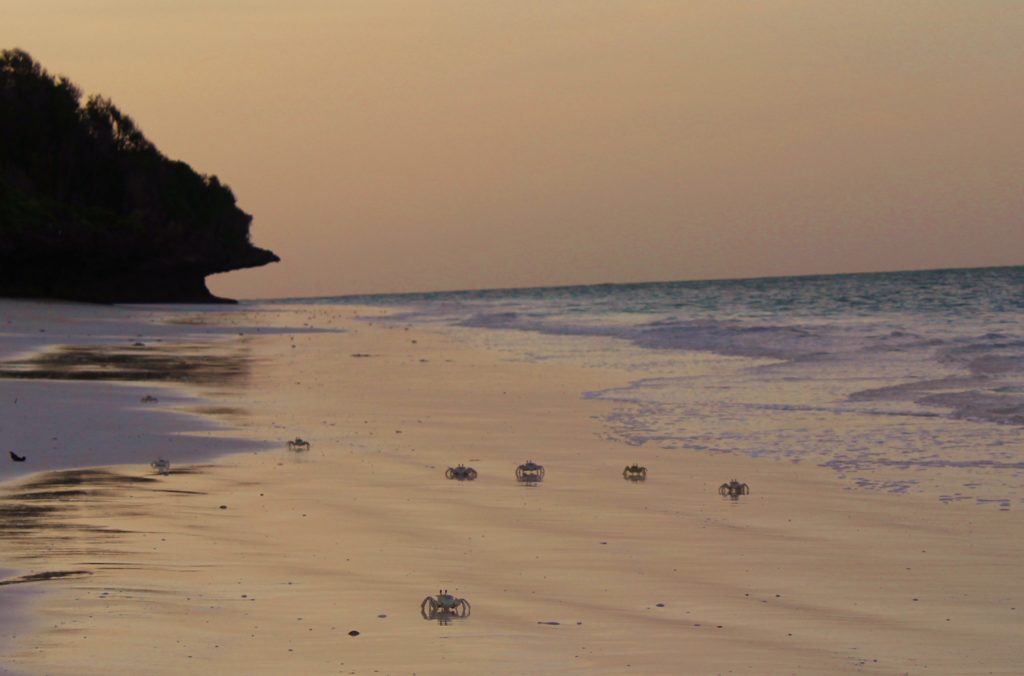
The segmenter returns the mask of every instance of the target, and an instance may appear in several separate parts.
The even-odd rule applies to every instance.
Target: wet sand
[[[19,633],[23,632],[25,619],[29,616],[27,608],[33,596],[42,592],[36,585],[6,585],[0,587],[0,655],[5,654],[7,649],[16,641]],[[8,569],[0,568],[0,580],[7,580],[15,577],[16,571]],[[0,660],[0,676],[10,676],[14,674],[4,662]]]
[[[518,363],[431,332],[353,320],[351,308],[291,307],[206,315],[204,321],[260,323],[270,335],[246,337],[248,377],[189,391],[208,400],[183,405],[234,426],[229,435],[277,449],[224,456],[211,464],[175,461],[170,476],[157,476],[145,463],[35,475],[4,486],[0,508],[9,510],[0,565],[15,569],[16,586],[46,590],[32,598],[26,629],[1,648],[0,665],[23,674],[134,673],[572,673],[587,674],[768,673],[1017,673],[1024,651],[1016,638],[1024,631],[1024,522],[1018,512],[996,512],[914,496],[852,490],[826,469],[761,459],[629,447],[608,438],[601,418],[617,404],[581,398],[581,393],[624,384],[637,375],[562,365]],[[442,587],[472,603],[471,616],[446,622],[421,617],[420,602]],[[530,487],[514,481],[515,466],[529,459],[546,465],[545,481]],[[734,501],[717,495],[717,486],[735,476],[751,485],[751,493]],[[479,470],[475,482],[447,481],[443,471],[461,462]],[[622,467],[637,461],[648,468],[647,482],[623,481]],[[284,442],[299,436],[311,441],[310,451],[290,452]]]

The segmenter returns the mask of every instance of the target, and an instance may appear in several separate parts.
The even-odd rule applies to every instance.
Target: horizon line
[[[640,286],[658,284],[716,282],[749,282],[763,280],[792,279],[810,279],[828,277],[859,276],[914,273],[981,270],[994,270],[1024,267],[1024,263],[1006,265],[923,268],[826,273],[815,273],[784,275],[764,275],[752,277],[714,277],[691,279],[653,280],[630,282],[601,282],[499,287],[484,287],[457,289],[444,289],[417,291],[379,292],[327,294],[312,296],[295,296],[245,299],[241,301],[250,303],[296,301],[309,301],[348,298],[399,297],[447,294],[550,290],[608,286]]]

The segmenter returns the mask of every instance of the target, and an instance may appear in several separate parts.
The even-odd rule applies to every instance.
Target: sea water
[[[734,453],[826,467],[853,489],[922,493],[944,502],[969,501],[1006,510],[1024,503],[1024,267],[1011,267],[758,279],[579,286],[321,298],[302,302],[380,305],[396,310],[390,321],[429,325],[527,361],[570,361],[584,366],[623,368],[636,376],[628,386],[580,395],[617,402],[605,423],[607,436],[634,447],[640,460],[645,449],[677,452]]]

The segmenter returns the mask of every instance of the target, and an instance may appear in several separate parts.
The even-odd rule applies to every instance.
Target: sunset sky
[[[432,0],[393,2],[385,0],[0,0],[0,47],[24,49],[52,73],[67,76],[87,93],[110,97],[163,152],[231,185],[242,208],[254,215],[253,240],[283,257],[277,265],[210,278],[214,293],[249,298],[1023,264],[1024,256],[1024,3],[1017,0],[778,0],[774,1]]]

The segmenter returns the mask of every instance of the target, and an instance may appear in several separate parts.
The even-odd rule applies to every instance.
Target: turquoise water
[[[758,279],[471,291],[305,299],[301,302],[379,305],[398,310],[390,321],[427,325],[529,361],[562,360],[589,366],[614,367],[637,373],[631,386],[582,395],[618,402],[617,411],[605,421],[608,436],[639,450],[738,453],[795,463],[812,462],[833,471],[854,489],[927,493],[944,502],[969,500],[1007,510],[1024,502],[1024,267]]]

